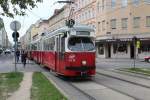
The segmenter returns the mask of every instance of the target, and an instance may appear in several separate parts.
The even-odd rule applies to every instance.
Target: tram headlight
[[[82,64],[84,67],[87,63],[88,62],[84,60],[83,62],[82,60]]]

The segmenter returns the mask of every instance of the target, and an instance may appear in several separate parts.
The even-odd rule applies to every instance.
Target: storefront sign
[[[139,48],[140,48],[141,43],[139,42],[141,41],[137,41],[136,43],[136,47]]]

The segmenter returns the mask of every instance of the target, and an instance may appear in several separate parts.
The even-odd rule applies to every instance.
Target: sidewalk
[[[9,96],[11,97],[7,99],[10,100],[30,100],[30,95],[31,91],[30,91],[32,84],[32,74],[34,73],[30,72],[25,72],[27,73],[24,73],[23,81],[20,83],[20,87],[19,90],[18,90],[11,95],[13,96]]]
[[[16,63],[16,71],[21,72],[39,72],[46,71],[44,70],[38,65],[33,62],[34,61],[27,60],[27,63],[24,69],[23,65],[20,60],[18,61],[20,62]],[[15,61],[13,56],[13,59],[10,55],[11,59],[5,60],[4,62],[0,62],[1,63],[0,68],[0,73],[14,72],[15,70]]]
[[[17,72],[21,72],[25,74],[24,75],[22,82],[21,81],[19,89],[12,93],[10,93],[10,97],[6,99],[9,100],[30,100],[30,93],[31,89],[30,91],[32,84],[32,76],[33,72],[45,72],[45,70],[43,69],[38,65],[33,62],[34,61],[27,60],[27,63],[24,69],[23,65],[20,60],[18,61],[20,62],[16,63],[16,70]],[[0,57],[4,57],[1,59],[5,59],[3,60],[1,60],[0,65],[1,63],[0,68],[0,73],[5,73],[14,72],[15,70],[15,61],[13,55],[3,55]],[[6,58],[8,60],[5,60]]]

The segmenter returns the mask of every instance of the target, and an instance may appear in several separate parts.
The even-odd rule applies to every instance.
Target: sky
[[[19,31],[18,30],[20,37],[24,35],[26,31],[30,26],[30,25],[35,23],[37,20],[42,19],[48,19],[53,13],[55,8],[56,9],[60,8],[65,4],[59,4],[55,2],[59,1],[61,0],[43,0],[43,3],[39,3],[37,4],[37,8],[35,8],[30,11],[27,10],[26,13],[28,14],[25,16],[15,16],[14,19],[12,18],[1,16],[0,17],[3,19],[6,31],[8,35],[9,40],[12,44],[13,42],[12,34],[13,32],[10,28],[10,23],[15,20],[19,21],[21,23],[21,27]]]

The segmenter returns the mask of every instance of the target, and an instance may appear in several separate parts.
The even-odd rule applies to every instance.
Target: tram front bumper
[[[68,66],[64,68],[67,70],[74,71],[79,71],[83,72],[91,70],[95,70],[96,69],[95,65],[94,67],[85,66],[77,67],[73,67],[69,66],[68,68]]]

